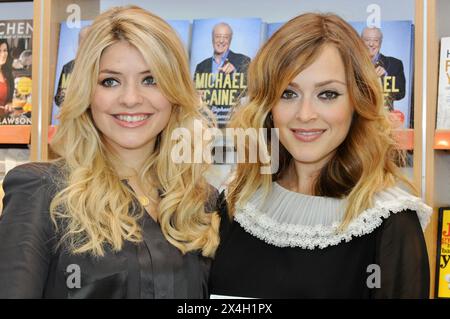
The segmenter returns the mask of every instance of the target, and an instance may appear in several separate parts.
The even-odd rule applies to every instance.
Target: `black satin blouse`
[[[122,250],[116,253],[107,247],[104,257],[94,257],[88,254],[72,255],[61,246],[57,247],[59,237],[50,218],[49,207],[51,200],[57,191],[55,179],[60,173],[55,165],[46,163],[32,163],[17,167],[9,172],[4,181],[3,186],[5,194],[3,201],[3,212],[0,218],[0,298],[190,298],[204,298],[208,296],[207,285],[210,260],[197,253],[188,253],[184,255],[165,239],[158,224],[146,213],[139,222],[142,228],[143,240],[140,244],[125,242]]]

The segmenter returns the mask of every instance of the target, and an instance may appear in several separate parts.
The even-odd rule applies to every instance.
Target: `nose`
[[[303,98],[299,103],[296,115],[296,119],[302,122],[308,122],[312,120],[317,119],[317,113],[314,106],[313,101],[312,102],[310,98]]]
[[[138,87],[135,84],[125,85],[124,87],[120,97],[120,103],[129,108],[139,105],[143,102],[143,98],[141,93]]]

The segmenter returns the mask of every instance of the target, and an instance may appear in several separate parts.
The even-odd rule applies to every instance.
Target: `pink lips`
[[[144,125],[148,122],[152,115],[151,113],[120,113],[118,114],[114,114],[112,115],[114,120],[119,126],[127,128],[136,128]]]
[[[300,141],[303,142],[312,142],[320,138],[322,135],[326,130],[327,129],[291,129],[295,138]]]

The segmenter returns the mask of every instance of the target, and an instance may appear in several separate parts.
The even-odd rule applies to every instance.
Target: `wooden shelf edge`
[[[394,137],[398,144],[398,148],[402,150],[413,150],[414,148],[414,129],[394,129],[393,131]]]
[[[433,149],[440,150],[450,150],[450,130],[436,130],[434,134],[434,138]]]
[[[31,135],[31,125],[2,125],[0,128],[0,144],[29,144]]]

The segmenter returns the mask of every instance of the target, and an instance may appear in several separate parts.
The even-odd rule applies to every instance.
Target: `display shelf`
[[[438,84],[439,48],[440,38],[446,36],[450,36],[450,20],[448,20],[448,13],[450,10],[450,2],[447,0],[427,0],[427,22],[426,30],[427,42],[425,45],[427,57],[426,61],[427,69],[426,80],[427,86],[426,95],[426,103],[427,109],[425,121],[426,121],[426,147],[424,156],[426,159],[426,164],[424,177],[426,188],[424,196],[427,204],[433,207],[433,214],[429,225],[425,233],[429,255],[430,266],[431,270],[431,289],[432,295],[434,298],[436,260],[438,215],[439,207],[450,206],[450,186],[448,182],[450,167],[450,157],[448,152],[442,150],[450,150],[450,130],[436,130],[436,120]]]
[[[32,129],[31,125],[5,125],[0,127],[0,144],[30,144],[31,129]]]
[[[450,130],[436,130],[434,136],[434,144],[433,148],[436,150],[450,150]]]

